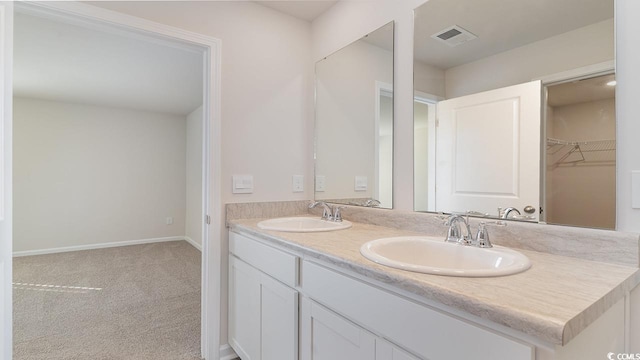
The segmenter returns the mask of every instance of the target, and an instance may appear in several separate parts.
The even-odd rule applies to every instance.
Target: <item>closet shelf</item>
[[[552,169],[562,166],[581,166],[588,165],[592,166],[603,165],[615,165],[615,155],[616,141],[611,139],[603,140],[577,141],[569,141],[552,138],[547,138],[546,146],[547,150],[548,163]]]

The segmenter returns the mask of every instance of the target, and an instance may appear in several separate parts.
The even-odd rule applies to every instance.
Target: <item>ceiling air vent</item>
[[[451,47],[457,46],[474,39],[478,37],[470,32],[457,25],[455,25],[440,31],[430,37],[446,44]]]

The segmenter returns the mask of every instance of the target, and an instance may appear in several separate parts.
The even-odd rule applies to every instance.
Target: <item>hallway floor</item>
[[[14,321],[14,360],[103,359],[148,359],[193,360],[200,359],[200,283],[201,253],[185,241],[158,243],[14,258],[13,291]]]

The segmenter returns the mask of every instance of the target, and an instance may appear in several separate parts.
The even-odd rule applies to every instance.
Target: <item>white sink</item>
[[[286,217],[284,218],[276,218],[262,221],[257,224],[259,228],[266,230],[271,230],[287,232],[318,232],[340,230],[349,228],[353,225],[351,222],[344,220],[340,222],[327,221],[316,217]]]
[[[395,237],[378,239],[365,243],[360,249],[361,254],[368,259],[383,265],[404,270],[440,275],[467,277],[484,277],[501,276],[519,273],[529,269],[531,265],[530,260],[524,255],[516,251],[502,247],[496,246],[492,248],[481,248],[444,242],[443,238],[420,236],[413,237]]]

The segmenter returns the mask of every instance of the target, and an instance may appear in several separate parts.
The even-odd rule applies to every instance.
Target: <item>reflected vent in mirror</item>
[[[461,27],[457,25],[455,25],[440,31],[435,34],[431,35],[432,38],[438,41],[442,42],[451,47],[454,47],[460,45],[476,38],[477,36]]]

